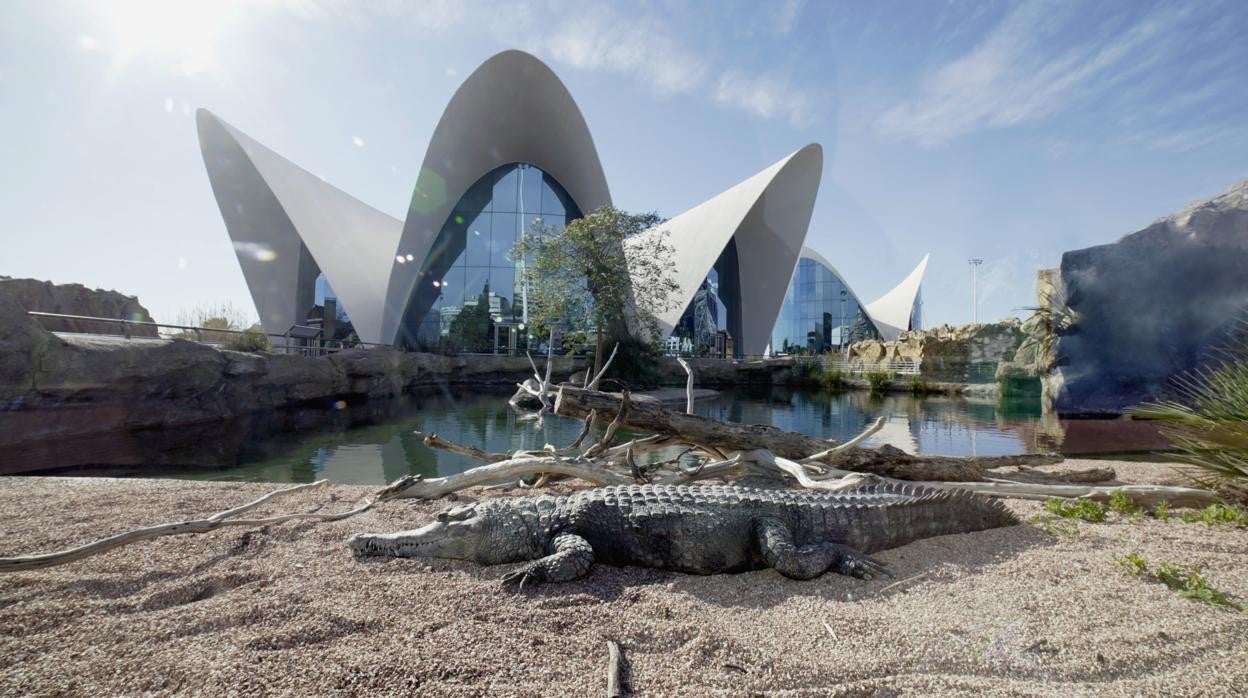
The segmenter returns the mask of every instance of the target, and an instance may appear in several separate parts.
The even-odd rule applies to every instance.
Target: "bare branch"
[[[677,361],[687,373],[686,396],[687,400],[686,414],[694,414],[694,376],[693,371],[690,365],[684,358],[678,357]]]
[[[614,346],[612,351],[608,358],[599,371],[588,385],[586,389],[597,390],[600,382],[607,371],[616,355],[619,347],[618,341]]]
[[[801,459],[797,462],[804,464],[813,463],[821,461],[829,456],[846,452],[855,448],[863,441],[880,430],[886,422],[886,417],[881,416],[869,427],[861,433],[848,441],[837,446]]]
[[[4,558],[0,558],[0,572],[14,572],[46,568],[79,560],[136,542],[171,535],[208,532],[226,526],[256,527],[277,524],[292,520],[333,521],[344,519],[372,508],[375,504],[395,497],[413,483],[412,479],[403,479],[382,489],[358,506],[348,511],[332,514],[310,513],[295,513],[256,519],[237,519],[232,517],[255,509],[279,496],[326,486],[330,481],[323,480],[273,491],[249,503],[201,519],[162,524],[125,532],[73,548],[51,553]]]
[[[579,449],[591,430],[597,415],[597,411],[591,410],[584,420],[583,427],[577,438],[567,449],[572,450]]]
[[[608,427],[601,440],[585,453],[583,457],[591,459],[606,451],[614,441],[617,433],[624,422],[630,406],[630,391],[623,390],[618,412],[615,418]]]
[[[397,498],[436,499],[456,491],[485,484],[541,473],[574,477],[596,485],[621,485],[634,484],[632,478],[586,461],[550,457],[532,458],[517,458],[481,466],[459,473],[437,478],[421,479],[403,491]]]
[[[428,447],[441,449],[476,460],[484,462],[497,462],[514,457],[507,454],[485,452],[475,447],[460,444],[443,439],[436,434],[424,435],[423,442]],[[420,432],[414,432],[419,436]]]

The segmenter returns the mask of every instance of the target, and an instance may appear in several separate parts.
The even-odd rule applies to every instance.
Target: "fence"
[[[56,320],[68,323],[87,323],[116,326],[116,332],[96,331],[51,330],[61,335],[120,337],[129,340],[152,340],[180,338],[211,346],[221,346],[227,343],[227,338],[255,333],[245,330],[221,329],[132,320],[121,318],[105,318],[34,311],[28,311],[27,314],[44,324],[43,320]],[[388,345],[361,342],[347,343],[341,340],[327,340],[296,336],[289,332],[285,334],[264,334],[268,341],[272,352],[316,356],[356,347],[369,348]],[[154,328],[157,334],[137,333],[139,328]]]

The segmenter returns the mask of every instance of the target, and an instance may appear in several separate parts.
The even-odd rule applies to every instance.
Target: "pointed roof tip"
[[[884,341],[894,341],[901,332],[908,328],[911,313],[918,296],[930,256],[929,252],[910,273],[895,287],[874,301],[866,304],[864,311],[875,323]]]

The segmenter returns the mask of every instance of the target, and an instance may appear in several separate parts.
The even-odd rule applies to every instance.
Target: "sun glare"
[[[219,44],[225,35],[224,30],[239,17],[240,3],[229,0],[191,0],[174,2],[169,0],[115,0],[97,5],[108,31],[116,41],[117,61],[124,65],[135,61],[164,62],[168,67],[190,75],[212,70],[216,66]]]

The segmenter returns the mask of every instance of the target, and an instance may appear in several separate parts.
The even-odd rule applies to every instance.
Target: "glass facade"
[[[835,272],[816,260],[802,257],[799,261],[776,321],[772,337],[772,350],[776,353],[821,354],[831,351],[841,351],[845,346],[854,342],[878,338],[878,333],[864,312],[862,304],[846,283]]]
[[[307,313],[304,324],[325,328],[325,315],[327,302],[335,307],[335,320],[332,333],[326,330],[323,339],[352,340],[359,340],[354,335],[354,328],[345,309],[342,305],[324,273],[319,273],[314,282],[313,293],[313,305]]]
[[[738,346],[741,333],[741,310],[738,256],[734,238],[730,240],[677,323],[668,342],[669,353],[698,356],[734,356],[739,354]]]
[[[465,352],[502,352],[524,332],[519,326],[526,323],[523,261],[512,261],[508,256],[518,239],[537,221],[560,230],[566,222],[583,215],[564,188],[554,179],[530,164],[514,163],[497,168],[477,181],[461,198],[435,240],[404,315],[401,340],[409,346]]]

